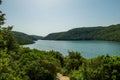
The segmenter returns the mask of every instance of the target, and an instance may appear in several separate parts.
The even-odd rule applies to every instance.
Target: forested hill
[[[53,33],[52,33],[42,39],[47,40],[101,40],[116,41],[120,41],[120,24],[116,24],[118,25],[112,25],[105,27],[101,26],[97,27],[89,27],[75,28],[65,32]]]
[[[18,43],[22,45],[25,44],[29,44],[34,43],[34,41],[44,38],[42,36],[30,35],[20,32],[14,31],[12,32],[14,33],[17,40],[17,44]]]

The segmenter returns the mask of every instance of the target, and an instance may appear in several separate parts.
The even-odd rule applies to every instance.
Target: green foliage
[[[4,14],[0,13],[0,76],[0,80],[41,80],[54,80],[56,77],[57,72],[59,72],[61,68],[62,60],[62,55],[60,53],[52,51],[52,52],[41,51],[34,49],[33,50],[28,48],[24,48],[20,46],[16,43],[16,37],[11,30],[12,30],[12,28],[11,26],[5,27],[1,27],[4,23]],[[38,38],[38,36],[33,36],[32,39]],[[29,36],[25,35],[27,36],[23,36],[28,38]],[[0,0],[0,4],[1,2],[1,0]],[[55,55],[55,56],[52,55],[56,54]]]
[[[46,79],[53,80],[55,77],[58,70],[59,72],[60,65],[60,61],[56,59],[49,55],[48,56],[49,52],[35,50],[31,50],[29,51],[27,52],[29,53],[22,54],[19,60],[21,66],[23,70],[24,72],[25,70],[26,76],[27,74],[30,79],[31,80],[40,80],[38,79],[44,80],[48,80]]]
[[[0,4],[3,2],[0,0]]]
[[[3,11],[0,11],[0,29],[1,27],[4,23],[5,18],[3,17],[6,15],[1,12]],[[2,1],[3,0],[0,0],[0,6],[2,2]]]
[[[2,50],[1,49],[0,56],[0,79],[3,80],[3,79],[8,80],[17,80],[15,79],[22,80],[40,80],[38,79],[45,80],[54,80],[56,77],[57,72],[59,72],[61,68],[61,61],[57,58],[53,58],[55,57],[50,54],[53,54],[59,55],[59,53],[57,54],[57,53],[52,51],[52,52],[41,51],[34,49],[32,50],[28,48],[25,48],[19,47],[17,51],[17,53],[13,51],[9,51],[9,55],[6,51]]]
[[[4,23],[5,17],[4,19],[4,15],[1,11],[0,14],[0,80],[54,80],[56,79],[56,75],[58,72],[62,72],[65,75],[69,75],[71,79],[72,80],[119,80],[120,78],[120,57],[118,56],[112,56],[112,57],[108,55],[104,56],[99,56],[95,58],[89,59],[88,60],[82,57],[79,52],[69,52],[69,55],[65,57],[60,53],[55,51],[42,51],[34,49],[25,48],[17,44],[15,38],[22,39],[24,37],[20,38],[21,35],[25,35],[25,34],[17,33],[17,38],[12,32],[12,26],[5,27],[1,27]],[[110,40],[120,41],[120,26],[119,24],[117,25],[112,25],[108,27],[102,28],[104,27],[90,28],[81,28],[70,30],[71,31],[56,34],[50,34],[54,37],[58,37],[55,39],[68,39],[67,37],[69,37],[69,39],[95,39]],[[27,37],[27,39],[32,37],[30,37],[26,35],[24,38]],[[75,35],[75,37],[71,37],[71,33],[73,35]],[[31,38],[33,39],[39,36],[35,36]],[[94,34],[98,34],[99,35],[94,35]],[[1,4],[1,0],[0,0],[0,4]],[[23,45],[25,43],[24,41]],[[52,39],[54,38],[49,38]]]
[[[45,80],[52,80],[56,79],[56,76],[57,72],[61,72],[65,75],[69,75],[71,79],[72,80],[119,80],[120,76],[120,57],[116,57],[116,56],[111,57],[108,55],[104,56],[100,56],[88,60],[82,57],[79,52],[75,52],[71,51],[68,56],[64,57],[61,53],[53,51],[42,51],[34,49],[25,48],[18,46],[20,45],[14,45],[16,44],[14,41],[14,35],[12,35],[11,30],[13,28],[9,27],[7,28],[1,28],[1,43],[3,43],[0,51],[0,79],[3,80],[40,80],[38,79]],[[10,49],[9,47],[10,45]]]
[[[14,37],[13,33],[11,32],[12,28],[13,27],[9,26],[6,28],[1,28],[0,31],[0,49],[4,49],[8,51],[9,52],[11,50],[15,50],[17,48],[17,44]]]
[[[0,28],[2,24],[3,26],[4,22],[5,18],[4,19],[5,14],[3,14],[0,10]]]
[[[62,68],[64,65],[64,58],[62,54],[58,52],[54,51],[50,51],[50,52],[46,54],[50,55],[56,59],[58,59],[60,62]]]
[[[84,63],[84,59],[80,54],[79,52],[74,52],[72,51],[68,53],[70,54],[66,57],[65,58],[64,62],[65,60],[64,67],[63,71],[62,71],[64,75],[68,75],[72,70],[78,70],[80,66]]]
[[[43,38],[41,36],[31,35],[30,35],[20,32],[13,31],[14,34],[16,38],[18,44],[22,45],[26,44],[30,44],[34,43],[34,41],[41,39]]]
[[[78,28],[72,29],[68,31],[65,32],[55,33],[50,34],[44,38],[42,39],[53,40],[101,40],[116,41],[120,41],[120,24],[116,24],[118,25],[113,25],[106,27],[101,27],[103,26],[99,27],[101,26],[97,27],[88,27]]]
[[[79,68],[80,69],[76,71],[76,70],[71,71],[69,75],[71,76],[71,79],[76,80],[119,80],[120,78],[120,67],[119,69],[120,65],[120,57],[115,56],[111,57],[107,55],[108,56],[100,56],[96,58],[93,58],[87,61],[87,63],[81,64],[83,65]]]

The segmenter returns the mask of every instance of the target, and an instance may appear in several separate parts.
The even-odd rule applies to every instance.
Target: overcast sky
[[[57,32],[66,31],[73,28],[80,27],[84,27],[100,26],[105,26],[113,24],[117,24],[120,23],[120,0],[3,0],[3,2],[0,8],[6,15],[6,25],[14,25],[14,29],[12,30],[17,31],[24,32],[28,34],[33,34],[40,35],[44,36],[50,33]]]

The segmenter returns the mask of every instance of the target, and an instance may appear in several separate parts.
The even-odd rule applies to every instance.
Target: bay
[[[97,41],[93,40],[87,41],[89,40],[85,41],[87,40],[77,41],[62,41],[46,40],[39,40],[34,43],[35,44],[23,45],[26,47],[30,47],[31,49],[35,48],[36,49],[49,51],[50,50],[58,51],[64,55],[64,56],[68,55],[68,51],[75,51],[80,52],[83,57],[88,58],[92,58],[100,55],[104,55],[108,54],[114,56],[120,56],[120,42],[106,41]]]

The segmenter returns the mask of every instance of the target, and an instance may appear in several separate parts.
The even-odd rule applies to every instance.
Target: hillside
[[[15,35],[17,42],[22,45],[25,44],[29,44],[34,43],[34,41],[38,40],[43,38],[44,37],[34,35],[30,35],[20,32],[13,31],[13,32]]]
[[[116,24],[118,25],[112,25],[105,27],[101,26],[97,27],[89,27],[75,28],[65,32],[53,33],[52,33],[42,39],[47,40],[101,40],[116,41],[120,41],[120,24]]]

